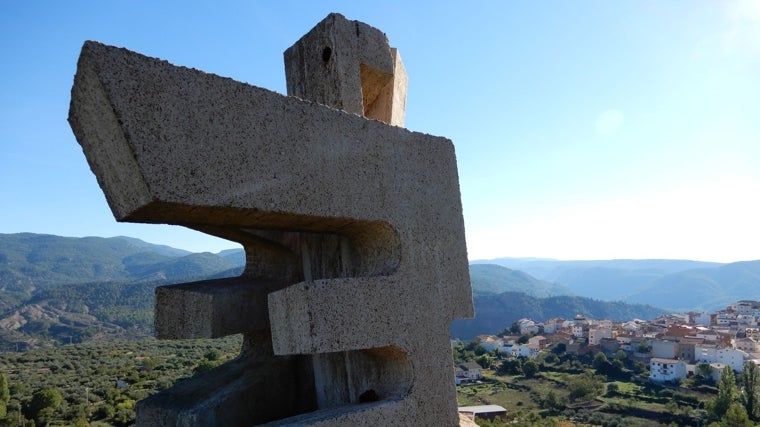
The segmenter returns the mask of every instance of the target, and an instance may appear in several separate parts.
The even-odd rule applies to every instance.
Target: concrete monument
[[[288,96],[95,42],[84,43],[72,91],[69,122],[118,221],[176,224],[239,242],[245,247],[247,262],[243,276],[163,287],[156,289],[156,335],[165,339],[215,337],[241,333],[245,340],[237,359],[137,403],[137,424],[146,426],[251,425],[347,426],[364,425],[458,425],[449,334],[450,321],[473,315],[455,152],[449,140],[403,129],[407,78],[399,55],[379,30],[333,13],[285,52]]]

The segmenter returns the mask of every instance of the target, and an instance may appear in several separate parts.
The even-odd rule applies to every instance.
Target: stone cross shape
[[[246,268],[240,277],[160,287],[156,291],[156,333],[159,338],[207,338],[243,333],[244,345],[237,359],[137,403],[137,425],[185,426],[208,425],[458,425],[449,332],[450,321],[473,315],[455,151],[449,140],[403,129],[406,76],[400,57],[381,31],[332,13],[285,52],[288,96],[102,44],[86,41],[80,56],[72,94],[69,121],[117,221],[176,224],[239,242],[246,250]]]

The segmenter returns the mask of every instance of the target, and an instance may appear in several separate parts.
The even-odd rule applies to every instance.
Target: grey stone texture
[[[400,55],[395,48],[390,48],[386,36],[379,30],[361,22],[348,20],[340,14],[330,14],[284,53],[288,95],[299,97],[397,126],[404,126],[407,77]]]
[[[247,425],[349,426],[362,425],[458,425],[449,334],[450,321],[473,315],[455,152],[450,140],[402,129],[407,80],[400,57],[379,30],[332,13],[285,53],[288,96],[102,44],[86,41],[80,56],[72,94],[69,121],[118,221],[177,224],[242,243],[248,260],[242,277],[161,287],[156,290],[156,335],[160,338],[220,337],[241,332],[245,338],[239,358],[138,403],[137,424],[146,426]]]

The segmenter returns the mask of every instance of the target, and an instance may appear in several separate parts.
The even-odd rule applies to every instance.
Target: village
[[[604,319],[591,319],[579,314],[572,319],[553,318],[541,323],[530,319],[520,319],[509,328],[510,335],[495,336],[491,335],[478,336],[474,339],[486,350],[504,358],[512,357],[535,358],[543,350],[551,346],[562,346],[565,352],[578,355],[601,352],[611,357],[623,350],[634,360],[645,363],[649,368],[649,380],[656,382],[675,382],[693,375],[701,364],[709,364],[714,380],[718,381],[724,367],[729,366],[736,372],[741,372],[746,361],[760,363],[760,301],[742,300],[714,313],[669,314],[648,321],[637,319],[624,322],[615,322]],[[470,361],[455,367],[456,384],[476,381],[482,376],[482,366]]]

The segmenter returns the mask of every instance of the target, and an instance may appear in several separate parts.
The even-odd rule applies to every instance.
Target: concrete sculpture
[[[156,335],[163,339],[213,337],[242,333],[245,341],[239,358],[138,403],[137,424],[146,426],[249,425],[458,425],[449,335],[450,321],[473,315],[455,152],[449,140],[403,129],[406,76],[400,57],[379,30],[333,13],[285,52],[288,96],[102,44],[87,41],[82,50],[72,93],[69,122],[118,221],[177,224],[242,243],[248,260],[242,277],[159,287],[156,292]]]

